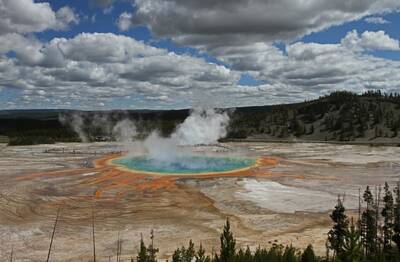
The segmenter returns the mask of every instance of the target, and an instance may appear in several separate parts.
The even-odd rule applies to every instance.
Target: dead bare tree
[[[118,251],[119,255],[118,262],[122,261],[121,260],[122,250],[122,245],[123,241],[122,240],[122,236],[119,240],[119,253]]]
[[[13,262],[13,245],[12,247],[10,257],[10,262]]]
[[[95,219],[94,210],[94,206],[92,206],[92,232],[93,248],[93,261],[96,262],[96,253],[95,236]]]
[[[120,232],[118,231],[117,246],[117,261],[115,262],[119,262],[119,258],[120,244]]]
[[[358,192],[358,221],[361,221],[361,190],[359,187]]]
[[[55,232],[56,232],[57,224],[58,222],[61,209],[61,206],[58,207],[60,208],[58,208],[56,217],[54,225],[52,234],[50,243],[48,253],[46,262],[49,262],[50,258],[51,251],[54,238]]]
[[[119,241],[118,250],[118,262],[122,261],[121,260],[122,250],[122,242],[123,244],[122,235],[121,237],[119,233],[119,238],[118,243]]]

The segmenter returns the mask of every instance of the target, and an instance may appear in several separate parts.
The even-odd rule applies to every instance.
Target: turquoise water
[[[187,174],[209,173],[230,171],[251,166],[255,163],[255,159],[245,158],[217,157],[199,156],[185,156],[179,157],[171,161],[162,161],[150,158],[146,156],[138,156],[136,157],[129,157],[114,159],[111,163],[119,165],[132,170],[149,172],[160,173]]]

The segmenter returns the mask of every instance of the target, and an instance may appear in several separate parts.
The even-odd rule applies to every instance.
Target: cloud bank
[[[400,83],[400,76],[396,73],[400,68],[400,62],[374,57],[367,52],[375,49],[392,50],[399,50],[399,41],[391,38],[382,31],[360,33],[351,30],[339,44],[294,43],[287,45],[284,51],[271,44],[259,42],[245,46],[226,47],[215,49],[211,54],[228,64],[230,68],[208,62],[201,58],[173,53],[161,48],[154,47],[129,37],[115,34],[83,33],[71,39],[55,38],[46,43],[16,34],[0,37],[3,43],[0,52],[4,54],[11,50],[16,53],[16,58],[10,58],[4,55],[0,57],[0,85],[15,89],[23,94],[20,102],[29,106],[42,101],[54,107],[74,107],[87,108],[108,106],[119,99],[128,99],[132,108],[158,108],[189,107],[194,105],[196,98],[204,92],[215,99],[214,104],[223,107],[275,103],[300,101],[328,93],[340,89],[362,92],[368,89],[381,89],[388,92],[396,91]],[[243,71],[264,82],[258,86],[240,86],[238,82]],[[114,108],[121,108],[121,104],[117,103]]]
[[[309,33],[319,31],[328,27],[359,19],[370,14],[379,14],[386,11],[400,8],[400,2],[396,0],[356,0],[352,1],[344,0],[333,1],[329,0],[312,0],[308,1],[298,0],[222,0],[218,1],[210,0],[137,0],[133,2],[137,12],[131,14],[123,13],[120,18],[121,30],[126,30],[131,26],[143,25],[148,27],[152,32],[161,37],[170,37],[175,41],[186,45],[195,46],[209,51],[217,47],[232,45],[244,45],[257,41],[271,41],[292,40]]]

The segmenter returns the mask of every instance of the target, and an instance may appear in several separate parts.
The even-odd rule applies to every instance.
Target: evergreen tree
[[[143,240],[143,238],[141,234],[141,238],[139,251],[137,257],[137,262],[148,262],[149,260],[149,256],[148,251]]]
[[[400,183],[398,183],[394,191],[395,198],[394,213],[394,217],[393,236],[392,238],[395,243],[396,243],[399,253],[400,251]]]
[[[330,216],[332,220],[334,223],[333,228],[329,231],[328,236],[329,247],[333,250],[335,255],[340,256],[343,250],[344,243],[347,232],[348,225],[348,221],[347,217],[345,213],[345,208],[343,205],[342,201],[339,196],[338,199],[337,204],[335,207]]]
[[[242,248],[240,248],[236,255],[235,260],[235,262],[247,262],[245,257],[245,253]]]
[[[195,256],[195,251],[194,244],[191,239],[189,242],[189,245],[184,254],[184,260],[182,261],[187,262],[191,262],[192,260]]]
[[[190,239],[188,248],[185,248],[183,245],[180,251],[179,253],[178,251],[179,256],[179,260],[176,260],[176,262],[191,262],[195,255],[195,251],[194,244]],[[179,252],[179,249],[178,250]]]
[[[151,239],[151,243],[149,247],[147,248],[148,254],[149,259],[148,262],[155,262],[157,261],[156,254],[157,254],[159,250],[158,249],[154,247],[154,232],[155,231],[151,230],[151,236],[150,234]]]
[[[181,249],[179,248],[175,250],[172,256],[172,262],[181,262],[182,260],[182,258]]]
[[[314,251],[312,245],[308,245],[306,249],[304,251],[301,257],[301,262],[317,262],[317,259],[314,253]]]
[[[383,200],[384,202],[384,206],[381,212],[381,214],[384,220],[383,223],[383,229],[382,227],[383,235],[383,245],[385,250],[389,250],[391,247],[391,243],[393,232],[393,228],[394,212],[393,208],[394,208],[393,196],[391,190],[390,192],[388,183],[385,183],[384,189],[385,193]]]
[[[365,251],[365,256],[373,258],[377,253],[377,238],[376,240],[377,233],[376,208],[372,193],[368,185],[363,196],[364,200],[367,204],[367,208],[362,214],[361,220],[362,230],[362,236],[363,244]]]
[[[313,134],[314,132],[314,126],[313,123],[310,127],[310,129],[309,134]]]
[[[205,250],[202,246],[202,244],[200,244],[199,250],[197,252],[195,256],[195,262],[211,262],[211,261],[210,257],[205,255]]]
[[[342,253],[338,259],[339,261],[346,262],[358,262],[362,261],[362,244],[360,240],[360,233],[355,226],[352,219],[350,227],[346,235]]]
[[[183,246],[174,251],[172,258],[172,261],[175,262],[191,262],[195,256],[196,254],[194,246],[194,243],[190,239],[188,248],[187,248]],[[205,259],[204,253],[204,249],[201,248],[203,247],[200,247],[201,251],[200,250],[200,255],[202,255],[201,259]]]
[[[236,242],[230,229],[230,222],[228,218],[227,220],[222,233],[220,236],[220,261],[223,262],[233,261],[235,256],[235,248]]]
[[[287,246],[283,254],[282,261],[289,262],[297,262],[296,250],[295,248],[291,246]]]
[[[271,261],[280,261],[282,259],[283,251],[283,246],[281,245],[273,244],[273,245],[270,249],[268,253],[268,259]],[[261,252],[260,253],[261,255]]]
[[[244,256],[246,262],[250,262],[254,259],[252,259],[252,254],[250,250],[249,246],[247,246]]]
[[[246,250],[245,251],[241,248],[238,252],[235,259],[235,262],[249,262],[253,261],[253,256],[251,252],[249,247],[247,246]]]

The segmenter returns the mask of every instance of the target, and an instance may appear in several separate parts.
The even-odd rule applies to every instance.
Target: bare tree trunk
[[[46,262],[49,262],[50,258],[51,251],[53,242],[56,229],[59,218],[60,213],[61,209],[61,206],[58,207],[60,208],[58,208],[56,217],[54,225],[52,234],[50,243],[48,253]]]
[[[13,245],[12,247],[10,257],[10,262],[13,262]]]
[[[120,232],[118,232],[117,245],[117,261],[115,262],[119,262],[119,258],[120,244]]]
[[[121,260],[122,250],[122,245],[123,241],[122,240],[122,236],[119,241],[119,258],[118,262],[122,261]]]
[[[358,212],[358,221],[361,222],[361,190],[359,187],[358,194],[359,203]]]
[[[378,191],[377,194],[376,204],[377,208],[376,213],[376,235],[377,251],[379,251],[381,247],[380,248],[379,233],[380,229],[379,228],[379,211],[380,207],[381,191],[381,186],[378,186],[377,191]]]
[[[95,236],[95,219],[94,212],[94,208],[92,205],[92,232],[93,248],[93,261],[96,262],[96,253]]]

